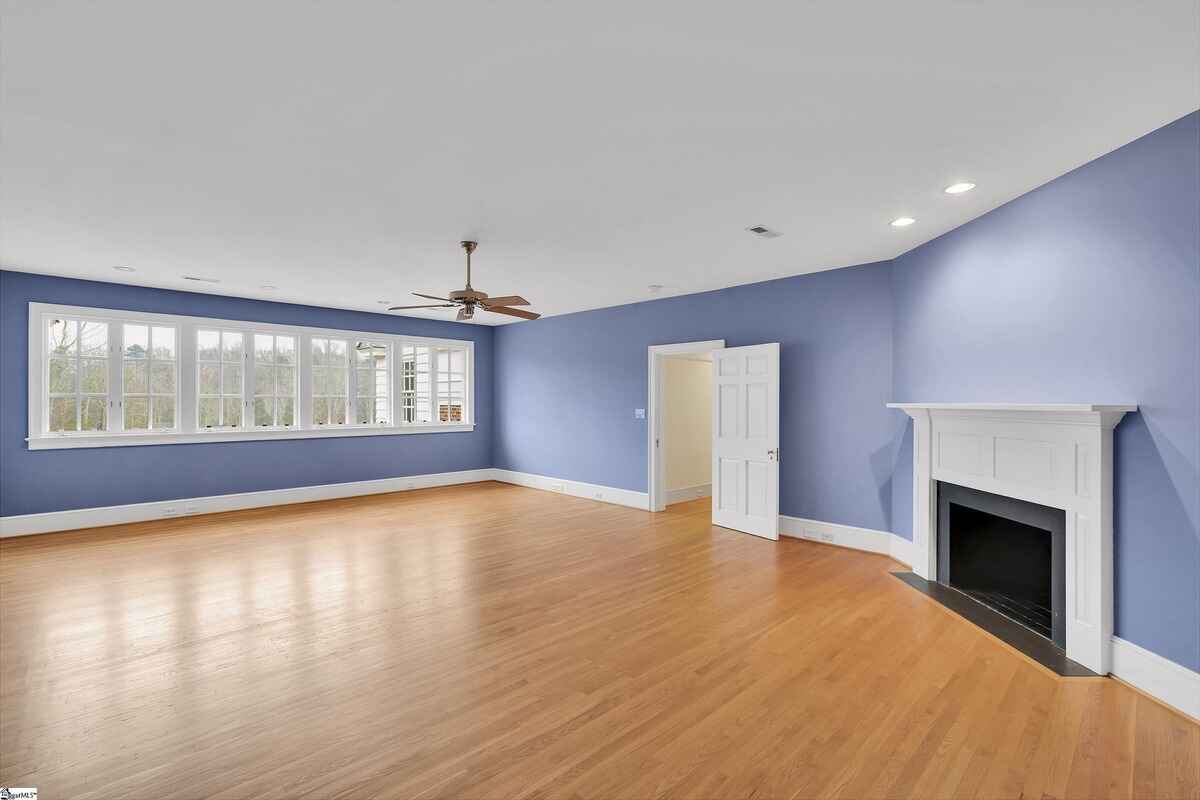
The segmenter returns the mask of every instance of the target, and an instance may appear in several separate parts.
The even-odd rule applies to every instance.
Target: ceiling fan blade
[[[529,305],[529,301],[522,297],[518,296],[503,296],[499,297],[489,297],[480,301],[482,304],[490,306],[516,306]]]
[[[397,306],[388,308],[387,311],[432,308],[451,308],[456,307],[457,304],[449,303],[447,304],[421,305]]]
[[[488,311],[530,320],[534,320],[540,318],[540,314],[534,313],[529,311],[501,306],[487,307]]]
[[[412,292],[413,295],[420,297],[447,302],[452,302],[450,298],[434,296],[416,292]]]

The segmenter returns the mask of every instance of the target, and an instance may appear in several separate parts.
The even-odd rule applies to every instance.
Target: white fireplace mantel
[[[913,570],[924,579],[937,581],[936,486],[938,480],[1061,509],[1066,512],[1065,562],[1066,608],[1066,656],[1101,674],[1109,673],[1113,611],[1113,430],[1125,413],[1138,410],[1133,404],[888,403],[888,407],[905,411],[914,421],[913,446]]]

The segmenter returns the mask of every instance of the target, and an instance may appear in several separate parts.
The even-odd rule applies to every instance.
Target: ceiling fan
[[[464,289],[450,292],[448,297],[439,297],[415,292],[411,294],[427,299],[445,301],[437,304],[388,307],[388,311],[434,308],[460,308],[456,320],[472,319],[477,306],[487,311],[532,320],[540,318],[539,314],[509,306],[530,305],[527,300],[519,296],[489,297],[486,293],[474,290],[471,284],[471,255],[479,244],[474,241],[461,241],[461,245],[466,253],[466,285]]]

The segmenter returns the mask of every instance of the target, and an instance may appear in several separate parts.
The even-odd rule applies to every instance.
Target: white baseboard
[[[1112,642],[1111,673],[1118,678],[1130,684],[1196,720],[1200,720],[1200,673],[1190,669],[1118,637],[1114,636]]]
[[[913,546],[913,542],[893,533],[891,543],[891,549],[890,554],[893,559],[909,567],[914,563]]]
[[[780,515],[780,535],[796,538],[803,538],[853,549],[887,555],[907,566],[912,564],[911,542],[891,532],[788,516]]]
[[[896,538],[892,533],[883,531],[789,516],[780,515],[780,535],[796,538],[803,538],[858,550],[888,555],[892,555],[892,540]]]
[[[641,510],[649,510],[648,493],[629,490],[502,469],[492,470],[494,480],[549,491],[626,506]]]
[[[668,505],[707,497],[711,497],[711,483],[667,490],[666,504]]]
[[[493,469],[481,469],[262,491],[42,513],[0,517],[0,538],[104,526],[151,520],[365,495],[492,480]]]

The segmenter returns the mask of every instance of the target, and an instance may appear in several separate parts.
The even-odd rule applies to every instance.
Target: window
[[[254,425],[260,428],[291,427],[296,424],[296,411],[295,400],[297,393],[296,340],[293,336],[258,333],[254,335]]]
[[[401,353],[401,383],[402,423],[432,423],[430,376],[431,363],[429,346],[403,345]]]
[[[438,420],[443,423],[457,423],[463,421],[466,402],[466,354],[462,348],[435,348],[436,358],[437,398]]]
[[[384,343],[359,340],[355,344],[354,350],[355,358],[355,425],[387,425],[391,417],[389,400],[391,393],[389,389],[391,378],[389,369],[388,346]]]
[[[473,431],[473,342],[174,315],[29,303],[29,449],[42,449],[232,441]]]
[[[347,409],[349,398],[349,345],[346,340],[313,337],[311,342],[312,360],[313,425],[347,425]]]
[[[46,430],[50,432],[107,431],[109,360],[108,327],[106,323],[75,319],[50,319],[47,325],[48,342],[47,401],[48,409]]]
[[[176,331],[173,327],[126,323],[123,327],[123,429],[127,431],[142,430],[170,430],[175,428],[177,394]]]
[[[242,332],[200,329],[197,333],[198,393],[198,427],[203,430],[224,428],[229,429],[241,428],[243,420],[244,338]]]

